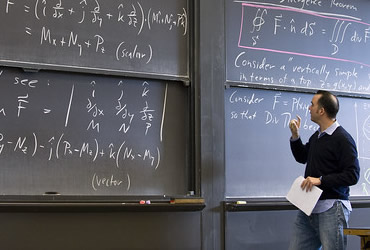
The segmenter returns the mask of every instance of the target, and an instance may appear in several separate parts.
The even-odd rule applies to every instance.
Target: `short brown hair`
[[[330,92],[328,91],[323,90],[319,90],[316,94],[321,95],[319,99],[318,100],[318,105],[322,106],[330,119],[335,119],[337,114],[339,110],[339,102],[336,96]]]

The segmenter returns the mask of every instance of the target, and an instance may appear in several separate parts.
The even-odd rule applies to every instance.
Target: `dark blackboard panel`
[[[289,139],[291,134],[288,125],[289,121],[297,115],[302,116],[301,135],[303,142],[308,141],[310,135],[318,129],[317,125],[310,121],[310,115],[308,110],[313,94],[307,94],[303,93],[245,88],[228,88],[225,92],[225,141],[226,197],[285,197],[295,178],[304,174],[304,165],[295,162],[290,150]],[[354,138],[358,147],[361,170],[361,177],[359,183],[351,188],[351,196],[368,196],[370,192],[370,137],[369,133],[370,121],[370,100],[357,98],[340,97],[340,110],[338,116],[338,121]]]
[[[188,8],[186,0],[169,0],[153,1],[149,0],[135,1],[96,1],[92,0],[82,1],[41,1],[37,0],[23,1],[1,1],[0,6],[0,28],[1,32],[0,41],[0,63],[3,65],[37,69],[61,69],[71,71],[78,71],[110,74],[151,76],[151,78],[175,78],[188,79],[188,43],[189,37]]]
[[[351,1],[313,1],[309,3],[302,1],[260,1],[252,2],[227,0],[226,5],[226,50],[227,80],[232,83],[243,85],[249,84],[282,86],[294,89],[325,89],[359,95],[368,95],[370,91],[370,19],[368,13],[370,4],[367,0]]]
[[[225,238],[226,249],[240,250],[245,249],[254,249],[267,250],[269,249],[284,250],[289,248],[289,243],[292,232],[292,228],[296,215],[296,211],[291,211],[256,211],[232,213],[226,213],[226,240]]]
[[[21,70],[12,68],[0,68],[0,193],[6,195],[38,195],[51,191],[66,195],[181,195],[187,194],[188,162],[188,88],[179,83],[160,80],[146,80],[72,73],[53,72],[25,73]]]
[[[294,222],[296,218],[297,211],[250,211],[248,212],[226,213],[225,217],[225,221],[226,226],[225,230],[226,234],[225,244],[227,249],[240,250],[252,250],[256,249],[261,250],[268,250],[272,249],[277,250],[285,250],[289,248],[289,243],[291,238]],[[366,208],[355,208],[350,216],[349,223],[350,227],[368,227],[370,220],[368,214],[370,209]],[[360,238],[357,236],[348,236],[347,249],[360,249]]]
[[[187,212],[179,213],[164,212],[158,213],[141,212],[129,213],[68,213],[64,212],[56,213],[17,213],[11,212],[7,213],[1,212],[0,217],[2,223],[0,230],[2,237],[2,249],[25,249],[29,250],[50,249],[56,250],[75,249],[81,249],[98,250],[107,249],[134,250],[132,249],[151,250],[157,249],[166,250],[170,249],[189,250],[198,250],[202,248],[201,237],[201,213],[191,213]],[[37,230],[35,230],[35,222],[37,222]],[[15,234],[19,240],[15,240]]]

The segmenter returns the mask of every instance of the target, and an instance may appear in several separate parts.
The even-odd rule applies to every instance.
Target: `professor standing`
[[[299,116],[291,121],[289,125],[292,135],[290,141],[291,150],[297,162],[306,164],[305,174],[305,178],[301,185],[302,190],[310,192],[313,186],[317,186],[323,190],[322,194],[311,215],[309,217],[301,211],[299,211],[294,225],[292,238],[290,244],[290,250],[315,250],[319,249],[328,250],[342,250],[346,249],[347,240],[342,229],[347,227],[349,216],[352,209],[349,199],[349,186],[356,184],[358,182],[360,170],[357,151],[355,142],[351,136],[336,120],[336,116],[339,110],[339,102],[336,96],[327,91],[319,90],[313,97],[309,109],[312,121],[319,125],[319,129],[312,135],[307,143],[303,144],[299,135],[299,131],[301,120]]]

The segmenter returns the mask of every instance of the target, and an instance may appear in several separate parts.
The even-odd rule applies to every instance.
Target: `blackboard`
[[[186,195],[189,175],[188,166],[188,133],[189,129],[188,90],[181,82],[162,80],[149,80],[134,78],[54,71],[41,71],[37,73],[26,73],[19,69],[2,67],[0,74],[0,195],[41,195],[47,192],[57,192],[63,195]]]
[[[228,83],[238,85],[281,86],[292,89],[324,89],[340,92],[347,94],[368,95],[370,90],[370,18],[368,11],[370,4],[368,0],[348,1],[271,1],[241,1],[227,0],[225,12],[226,20],[226,75]]]
[[[34,0],[30,1],[23,0],[19,1],[0,1],[0,28],[1,32],[0,41],[0,61],[2,65],[36,69],[60,69],[70,71],[77,71],[135,76],[139,73],[141,77],[146,75],[152,78],[169,79],[188,79],[189,26],[188,5],[187,0],[165,0],[155,1],[149,0],[133,1],[127,0],[123,1],[117,0],[104,1],[92,0],[75,1],[71,0],[67,1],[54,0],[50,1]]]
[[[310,137],[319,127],[310,120],[309,106],[311,102],[313,94],[273,90],[232,87],[225,90],[225,157],[226,179],[226,194],[227,198],[240,197],[285,197],[295,178],[304,174],[305,165],[296,162],[290,150],[289,139],[291,135],[288,125],[290,120],[298,115],[302,117],[301,129],[300,133],[303,143],[307,142]],[[340,105],[340,110],[337,117],[338,121],[352,136],[357,144],[361,170],[359,183],[351,187],[350,196],[368,196],[370,192],[370,108],[370,99],[347,97],[339,97]]]
[[[228,212],[225,216],[225,241],[226,249],[241,250],[249,249],[268,250],[272,249],[277,250],[284,250],[289,249],[289,243],[291,239],[294,222],[295,222],[297,211],[281,210],[277,211],[255,210],[257,211],[239,212]],[[349,224],[353,227],[368,227],[370,220],[368,214],[370,209],[362,208],[354,208],[349,219]],[[356,236],[348,236],[347,249],[360,249],[360,239]]]
[[[240,250],[245,249],[255,249],[264,250],[273,249],[278,250],[289,249],[289,244],[292,233],[292,227],[296,218],[297,211],[283,210],[281,211],[255,211],[232,213],[226,213],[225,217],[226,223],[226,240],[225,238],[226,249]]]

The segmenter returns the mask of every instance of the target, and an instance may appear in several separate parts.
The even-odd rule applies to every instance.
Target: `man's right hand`
[[[290,128],[292,134],[292,138],[294,139],[298,139],[299,137],[299,130],[301,122],[301,118],[298,114],[297,117],[297,119],[292,119],[289,124],[289,128]]]

